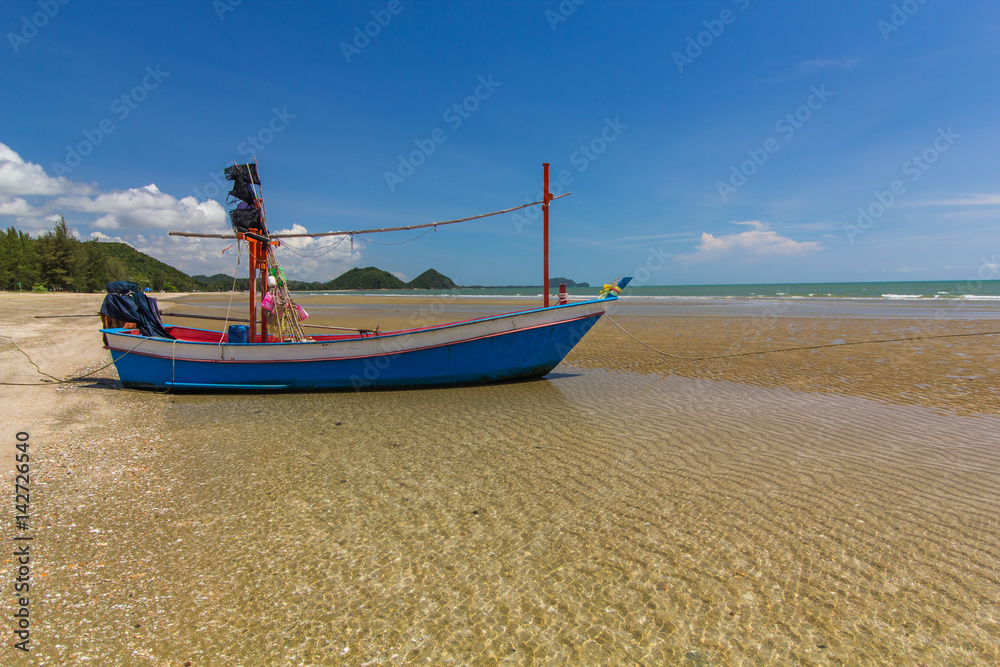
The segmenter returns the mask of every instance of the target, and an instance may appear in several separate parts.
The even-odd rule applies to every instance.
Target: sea
[[[965,281],[909,281],[818,283],[684,285],[628,285],[622,293],[616,312],[623,315],[703,315],[769,317],[814,317],[952,319],[991,319],[1000,317],[1000,280],[969,280]],[[431,298],[435,300],[435,309],[458,316],[490,309],[489,303],[495,300],[494,312],[509,312],[511,299],[536,302],[543,297],[539,286],[480,287],[445,290],[374,290],[297,292],[296,296],[311,313],[331,315],[356,308],[351,303],[331,303],[311,298],[346,294],[362,297],[389,297],[382,308],[396,311],[399,298]],[[576,301],[595,298],[601,286],[568,288],[569,301]],[[366,306],[373,310],[380,310],[378,303]],[[470,304],[469,299],[483,301],[477,305]],[[463,298],[452,303],[454,296]]]
[[[1000,280],[983,280],[974,279],[961,281],[904,281],[813,283],[741,284],[689,285],[629,285],[623,295],[655,299],[771,299],[778,297],[793,299],[813,299],[898,300],[931,299],[1000,300]],[[538,297],[542,295],[538,286],[515,287],[474,287],[445,290],[357,290],[350,293],[369,296],[439,296],[488,297]],[[587,287],[574,287],[567,290],[571,296],[593,296],[601,285]],[[341,293],[328,291],[300,292],[303,295],[321,295]]]

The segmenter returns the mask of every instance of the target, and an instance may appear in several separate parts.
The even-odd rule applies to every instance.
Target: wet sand
[[[495,386],[414,391],[247,396],[179,396],[122,390],[110,367],[61,388],[4,387],[6,448],[16,430],[32,429],[36,560],[31,664],[265,665],[270,664],[816,664],[995,664],[1000,658],[1000,445],[994,336],[971,336],[692,361],[655,354],[603,320],[546,380]],[[1000,330],[990,319],[819,318],[656,315],[623,308],[611,316],[634,335],[670,355],[703,356],[881,338]],[[313,323],[397,328],[511,309],[501,302],[385,300],[305,299]],[[68,332],[83,365],[98,366],[102,353],[95,321],[31,320],[25,303],[0,295],[1,333],[14,336],[42,368],[58,376],[65,367],[45,344],[49,332]],[[33,370],[6,341],[0,343],[4,379],[30,380]],[[167,312],[212,304],[213,295],[160,303]],[[47,297],[40,307],[73,311],[74,297]],[[12,618],[11,594],[0,601],[3,618]]]

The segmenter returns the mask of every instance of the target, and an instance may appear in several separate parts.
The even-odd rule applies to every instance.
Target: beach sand
[[[496,386],[409,391],[243,396],[180,396],[122,390],[101,346],[96,318],[34,319],[33,315],[96,311],[101,296],[0,295],[0,334],[12,337],[44,371],[60,377],[80,372],[86,379],[45,387],[2,386],[4,460],[13,463],[15,433],[28,431],[32,449],[32,652],[29,661],[8,645],[3,652],[26,664],[228,665],[303,664],[927,664],[985,665],[1000,662],[1000,408],[996,402],[997,336],[967,336],[865,345],[842,343],[1000,331],[996,319],[892,317],[685,315],[623,307],[611,317],[654,352],[603,319],[548,379]],[[525,301],[337,296],[302,299],[313,324],[397,328],[524,308]],[[0,338],[0,380],[31,383],[40,376],[9,342]],[[212,313],[229,295],[199,295],[161,300],[163,311]],[[700,360],[680,359],[830,344],[836,347]],[[13,594],[0,599],[10,644]],[[4,589],[11,592],[12,563],[7,561]]]

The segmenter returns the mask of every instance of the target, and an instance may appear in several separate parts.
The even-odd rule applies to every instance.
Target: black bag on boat
[[[225,168],[225,175],[227,180],[233,181],[233,186],[230,195],[246,203],[251,206],[256,206],[258,200],[251,184],[260,184],[255,164],[243,164]]]
[[[263,230],[263,224],[260,209],[252,208],[237,208],[230,211],[230,216],[233,228],[239,232],[246,232],[252,229],[258,229]]]
[[[225,169],[225,176],[227,180],[235,181],[239,179],[255,184],[260,185],[256,164],[244,163],[246,164],[235,164]]]

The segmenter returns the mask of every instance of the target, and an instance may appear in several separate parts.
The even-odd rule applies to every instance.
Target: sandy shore
[[[6,435],[27,429],[50,438],[60,435],[54,428],[54,415],[65,412],[68,407],[96,419],[107,414],[106,405],[80,393],[66,391],[75,385],[84,387],[86,381],[60,385],[51,381],[52,377],[61,379],[76,376],[86,376],[94,370],[109,363],[110,358],[97,331],[100,327],[99,310],[104,294],[67,294],[0,293],[0,361],[0,382],[14,384],[0,385],[0,423]],[[5,435],[0,446],[0,454],[6,462],[13,456],[13,441]]]
[[[83,377],[58,385],[2,386],[3,460],[13,463],[15,433],[27,430],[32,442],[32,655],[28,661],[6,641],[0,661],[21,664],[198,665],[385,664],[994,664],[999,657],[1000,453],[997,449],[996,336],[931,337],[998,330],[993,320],[839,317],[659,316],[618,311],[612,318],[659,353],[637,343],[608,321],[601,321],[548,380],[497,386],[419,391],[249,396],[178,396],[121,389],[101,345],[97,317],[35,319],[35,315],[95,313],[101,295],[0,295],[0,328],[49,375]],[[525,307],[525,301],[337,297],[304,299],[312,324],[403,328]],[[27,384],[43,379],[8,340],[0,339],[0,381]],[[160,300],[165,312],[224,312],[228,295],[182,295]],[[700,360],[685,359],[829,344],[837,347]],[[0,597],[3,631],[10,637],[13,595]],[[917,342],[843,346],[847,342],[918,336]],[[12,560],[4,558],[4,590],[11,590]]]

